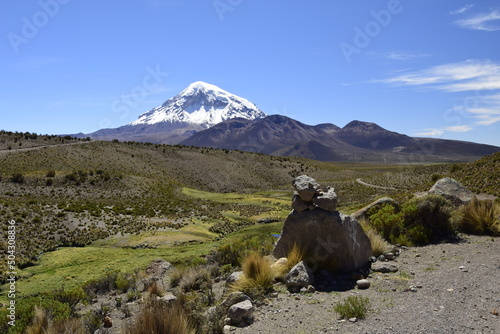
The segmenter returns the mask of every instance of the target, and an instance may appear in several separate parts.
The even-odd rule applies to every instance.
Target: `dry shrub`
[[[462,217],[459,221],[459,229],[463,232],[473,234],[484,234],[497,236],[500,235],[500,206],[492,201],[479,201],[475,196],[471,201],[460,208],[459,211]]]
[[[384,254],[388,252],[392,249],[392,246],[378,233],[373,229],[369,228],[365,231],[365,232],[370,241],[372,249],[372,255],[376,257],[377,257]]]
[[[166,333],[179,334],[188,334],[195,333],[195,329],[191,324],[189,318],[185,310],[180,303],[175,302],[171,304],[166,304],[152,299],[149,303],[144,304],[134,323],[124,330],[124,334],[162,334]]]
[[[183,292],[203,290],[206,290],[211,288],[212,283],[210,270],[204,266],[199,266],[197,267],[193,267],[186,269],[179,283],[179,287]]]
[[[306,250],[295,243],[289,251],[287,255],[287,260],[285,264],[281,266],[274,267],[275,273],[275,277],[282,278],[289,273],[292,268],[304,259],[306,254]]]
[[[271,266],[270,261],[265,257],[257,253],[250,253],[245,259],[242,265],[243,274],[241,278],[234,283],[231,287],[231,292],[240,291],[255,297],[264,293],[271,288],[275,277],[275,273]]]
[[[159,285],[155,279],[147,289],[149,296],[157,296],[162,297],[164,294],[164,292],[160,285],[160,283]]]
[[[48,315],[46,311],[43,309],[35,306],[34,313],[35,313],[33,318],[32,325],[31,325],[26,329],[26,333],[29,334],[44,334],[46,333],[49,326],[49,322],[50,320]]]

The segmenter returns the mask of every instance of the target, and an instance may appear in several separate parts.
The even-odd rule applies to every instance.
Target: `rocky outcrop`
[[[369,266],[369,261],[372,251],[370,242],[358,221],[335,210],[337,205],[337,197],[334,193],[333,188],[323,188],[313,179],[303,175],[295,179],[293,183],[296,193],[294,200],[306,205],[300,205],[301,208],[307,205],[307,209],[301,210],[296,209],[299,205],[294,205],[294,209],[286,219],[280,238],[277,243],[273,253],[276,258],[286,257],[291,249],[295,244],[305,252],[305,262],[315,271],[319,269],[325,269],[332,272],[351,272]]]

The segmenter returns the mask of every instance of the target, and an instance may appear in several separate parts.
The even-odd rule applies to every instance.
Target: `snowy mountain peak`
[[[254,104],[247,100],[230,93],[216,86],[200,81],[191,84],[179,94],[168,100],[160,106],[140,115],[138,119],[128,125],[134,125],[155,124],[164,122],[171,123],[187,123],[200,125],[206,129],[216,124],[233,118],[258,119],[266,116],[263,112],[258,109]]]

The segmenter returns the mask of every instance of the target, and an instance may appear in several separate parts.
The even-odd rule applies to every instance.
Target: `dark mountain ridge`
[[[429,138],[415,138],[385,129],[374,123],[358,121],[352,121],[342,128],[328,123],[311,126],[282,115],[272,115],[261,119],[253,120],[233,119],[217,124],[210,128],[196,133],[179,144],[189,146],[208,147],[247,151],[272,155],[289,156],[297,156],[324,161],[356,161],[398,163],[411,163],[471,161],[492,153],[500,151],[500,147],[461,141]]]

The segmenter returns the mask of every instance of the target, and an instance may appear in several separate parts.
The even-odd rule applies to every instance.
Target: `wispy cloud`
[[[431,128],[422,130],[413,134],[415,136],[420,136],[439,137],[445,134],[446,133],[462,133],[467,132],[473,130],[473,127],[468,125],[460,125],[456,126],[451,126],[436,128]]]
[[[451,93],[462,92],[470,92],[475,103],[469,107],[467,102],[460,106],[460,110],[468,114],[471,119],[475,120],[474,124],[468,125],[448,126],[448,127],[425,129],[416,133],[415,135],[428,136],[440,136],[447,132],[466,132],[472,130],[474,126],[483,125],[490,125],[500,122],[500,64],[489,60],[468,60],[463,62],[453,63],[436,66],[415,71],[407,70],[391,77],[370,81],[373,83],[381,83],[396,86],[421,87],[430,90],[437,90]]]
[[[418,71],[410,72],[387,78],[372,81],[382,83],[400,85],[419,86],[426,85],[432,88],[452,92],[500,89],[500,65],[491,61],[467,60],[467,61],[436,66]]]
[[[484,31],[496,31],[500,30],[500,11],[496,9],[492,9],[490,12],[477,14],[468,18],[455,21],[455,23],[464,28],[468,29]]]
[[[462,14],[469,10],[470,9],[474,7],[474,4],[468,4],[456,10],[450,12],[449,14],[452,15]]]
[[[386,55],[387,58],[395,60],[409,60],[417,58],[426,57],[430,56],[429,54],[421,53],[413,53],[402,51],[393,51]]]

